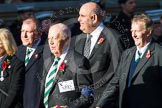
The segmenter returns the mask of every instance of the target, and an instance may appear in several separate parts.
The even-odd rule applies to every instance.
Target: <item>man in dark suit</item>
[[[48,40],[49,46],[51,52],[50,56],[44,56],[43,77],[41,89],[41,97],[40,108],[48,108],[61,106],[61,107],[65,108],[66,106],[70,108],[85,108],[89,106],[90,106],[92,99],[93,93],[90,87],[88,86],[92,84],[92,80],[91,75],[89,71],[89,63],[87,59],[85,57],[74,51],[73,51],[69,48],[71,39],[71,32],[69,28],[65,25],[61,23],[57,23],[59,24],[52,25],[49,30],[48,36]]]
[[[119,95],[119,108],[161,108],[162,106],[161,102],[162,98],[162,60],[161,56],[162,52],[162,47],[153,41],[152,36],[153,27],[153,23],[149,17],[143,14],[139,14],[141,15],[135,15],[132,21],[132,24],[131,29],[133,38],[136,46],[129,49],[124,52],[121,58],[116,74],[108,85],[104,92],[102,97],[99,101],[97,105],[98,106],[102,108],[109,108],[109,104],[114,101],[116,95],[120,94]]]
[[[40,58],[41,58],[43,52],[43,48],[42,41],[40,37],[40,34],[38,30],[38,26],[37,22],[35,18],[29,18],[25,20],[24,19],[21,30],[21,34],[22,46],[21,44],[18,48],[18,51],[16,55],[19,56],[17,57],[23,61],[24,61],[26,67],[25,70],[25,83],[23,95],[23,104],[24,108],[39,108],[39,104],[40,90],[41,73],[41,71],[39,71],[40,68],[43,64]]]
[[[101,96],[102,93],[106,86],[105,85],[110,82],[109,81],[112,77],[119,61],[121,50],[122,49],[119,42],[118,41],[119,37],[118,33],[109,28],[105,27],[102,22],[103,21],[102,10],[97,4],[93,2],[91,2],[84,4],[80,9],[79,16],[78,20],[80,24],[80,29],[81,29],[83,33],[78,36],[76,36],[75,42],[72,42],[74,49],[81,54],[82,54],[88,58],[90,62],[92,77],[93,77],[94,95],[95,98],[94,103],[92,106],[95,106],[96,103]],[[90,35],[91,35],[91,38],[90,41],[92,43],[87,45],[89,36]],[[91,47],[87,50],[87,46],[89,46]],[[87,51],[90,53],[87,56]]]

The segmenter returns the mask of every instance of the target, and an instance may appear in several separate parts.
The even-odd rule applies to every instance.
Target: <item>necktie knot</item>
[[[141,57],[142,54],[138,49],[137,53],[137,57],[135,61],[135,62],[139,62],[139,61]]]
[[[88,35],[87,38],[86,42],[87,41],[91,41],[92,35]]]
[[[143,54],[139,51],[137,52],[139,57]]]
[[[54,65],[57,65],[59,61],[61,58],[59,57],[55,57],[54,61]]]
[[[27,65],[30,59],[30,53],[34,50],[32,48],[28,48],[26,52],[25,61],[25,67]]]
[[[34,49],[28,48],[27,52],[26,50],[26,55],[29,55],[33,50]]]

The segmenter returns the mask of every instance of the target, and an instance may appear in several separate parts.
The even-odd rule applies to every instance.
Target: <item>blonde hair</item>
[[[12,34],[8,29],[4,28],[3,28],[1,29],[0,30],[0,40],[2,43],[5,50],[7,54],[7,55],[12,56],[16,53],[17,49],[17,46],[14,39]]]
[[[132,22],[142,22],[144,25],[146,30],[149,29],[153,29],[153,22],[150,17],[145,14],[138,14],[140,15],[135,15],[133,19],[132,18]]]

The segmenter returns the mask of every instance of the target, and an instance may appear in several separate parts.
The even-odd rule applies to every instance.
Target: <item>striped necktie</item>
[[[30,53],[34,50],[30,48],[28,48],[26,52],[25,63],[25,67],[27,65],[30,59]]]
[[[52,86],[55,76],[55,74],[57,70],[58,63],[60,59],[59,57],[56,57],[53,64],[51,68],[47,75],[45,85],[44,98],[44,104],[46,108],[48,108],[48,97],[50,93]]]

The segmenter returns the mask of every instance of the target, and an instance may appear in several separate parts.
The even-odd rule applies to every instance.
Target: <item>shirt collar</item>
[[[91,37],[98,35],[98,37],[104,28],[104,26],[102,22],[101,22],[99,26],[91,33],[89,33],[93,36]]]
[[[36,49],[32,47],[27,47],[26,51],[29,49],[33,50],[32,51]]]
[[[138,50],[139,51],[140,51],[141,54],[142,52],[141,57],[142,57],[145,52],[150,44],[152,39],[150,39],[150,40],[144,47],[139,49],[138,45],[137,48],[136,54]]]
[[[66,50],[64,50],[60,57],[62,59],[59,61],[63,61],[65,57],[66,56],[69,49],[69,47],[67,47]]]

